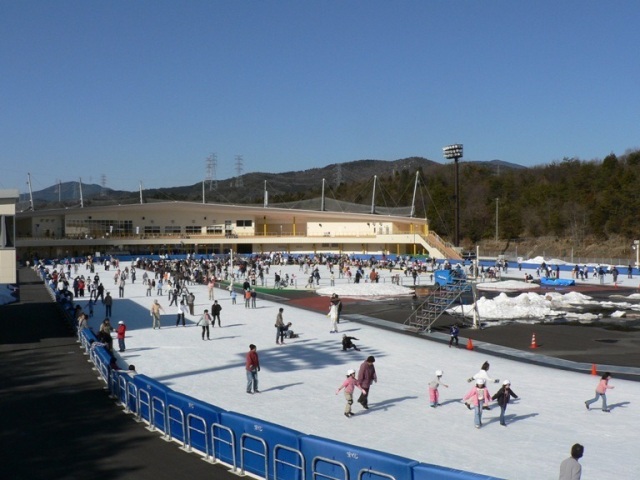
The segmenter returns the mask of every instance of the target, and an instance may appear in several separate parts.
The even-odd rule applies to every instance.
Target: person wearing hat
[[[502,426],[506,426],[505,419],[505,412],[511,396],[515,398],[519,398],[514,391],[511,390],[509,380],[505,380],[501,388],[492,396],[492,400],[497,400],[497,402],[500,407],[500,423]]]
[[[349,418],[354,415],[351,409],[353,402],[353,393],[356,386],[360,388],[357,381],[355,377],[355,370],[349,369],[346,374],[346,378],[336,392],[336,396],[344,388],[344,395],[346,400],[346,404],[344,414],[347,418]]]
[[[441,383],[441,379],[443,375],[442,369],[435,372],[436,378],[428,384],[429,389],[430,405],[433,408],[440,406],[439,399],[439,393],[438,389],[441,384],[448,389],[448,385]]]
[[[118,344],[119,348],[119,352],[124,352],[125,350],[125,337],[126,327],[125,323],[122,320],[118,322],[118,326],[116,329]]]
[[[374,364],[375,360],[374,356],[369,356],[360,366],[357,378],[358,384],[362,391],[358,401],[364,409],[368,409],[368,399],[370,388],[373,382],[377,382],[376,370]]]
[[[491,401],[490,395],[485,385],[485,380],[481,378],[476,380],[476,384],[470,390],[463,398],[463,401],[470,400],[470,403],[474,405],[475,411],[474,422],[476,428],[481,428],[482,424],[482,413],[483,407]]]

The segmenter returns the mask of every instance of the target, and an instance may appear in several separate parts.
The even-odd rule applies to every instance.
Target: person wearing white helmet
[[[481,367],[480,371],[473,376],[467,379],[468,382],[472,382],[482,378],[485,382],[485,384],[490,383],[498,383],[500,379],[494,379],[489,376],[488,372],[490,365],[488,361],[485,361]],[[471,406],[469,402],[465,402],[468,409],[471,409]],[[485,405],[484,407],[485,411],[490,409],[488,405]]]
[[[336,395],[342,390],[344,389],[344,394],[346,401],[346,405],[344,411],[345,417],[350,418],[353,414],[351,408],[353,401],[353,393],[356,386],[360,388],[355,377],[355,370],[349,369],[346,374],[346,378],[337,390]]]
[[[429,389],[430,407],[434,408],[440,406],[439,399],[439,393],[438,389],[441,384],[443,386],[447,388],[449,386],[441,382],[441,377],[442,379],[443,374],[442,370],[438,370],[435,372],[436,378],[431,381],[428,385]]]
[[[481,378],[476,380],[476,385],[472,387],[468,393],[463,397],[463,401],[470,400],[470,403],[474,405],[475,413],[474,418],[475,428],[481,428],[482,424],[482,412],[483,406],[488,405],[491,399],[488,391],[485,385],[485,380]]]
[[[500,423],[502,426],[506,426],[505,419],[505,412],[511,396],[515,398],[519,398],[513,390],[511,390],[510,385],[511,385],[509,380],[505,380],[502,387],[492,396],[492,400],[497,400],[498,405],[499,405],[501,410],[500,417]]]
[[[119,352],[124,352],[126,347],[125,344],[126,325],[125,324],[122,320],[118,322],[118,326],[116,330],[118,343],[119,347]]]

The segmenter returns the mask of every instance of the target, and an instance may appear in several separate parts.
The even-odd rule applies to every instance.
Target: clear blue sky
[[[235,155],[242,155],[244,172],[279,172],[312,168],[361,159],[393,160],[417,155],[444,163],[442,147],[451,143],[464,143],[464,160],[498,159],[530,166],[574,156],[587,161],[640,148],[640,57],[638,27],[640,4],[638,0],[437,1],[433,0],[395,1],[293,0],[289,1],[147,0],[0,0],[0,188],[26,189],[27,172],[31,172],[35,191],[53,184],[58,180],[98,183],[104,174],[109,188],[135,190],[141,180],[146,188],[194,184],[206,177],[206,157],[217,154],[216,179],[222,180],[236,175]]]

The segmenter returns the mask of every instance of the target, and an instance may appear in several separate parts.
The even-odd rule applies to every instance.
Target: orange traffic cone
[[[592,364],[591,371],[591,375],[597,375],[597,369],[596,364]]]
[[[473,343],[471,339],[469,337],[466,348],[468,350],[473,350],[474,346],[473,348]]]
[[[535,333],[533,333],[530,347],[531,348],[533,349],[538,348],[536,340]]]

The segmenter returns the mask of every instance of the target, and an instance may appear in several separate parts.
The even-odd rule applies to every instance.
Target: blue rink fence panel
[[[220,422],[220,418],[224,410],[190,396],[170,390],[166,395],[168,414],[169,431],[172,438],[182,442],[186,450],[196,449],[208,455],[212,455],[214,444],[210,436],[211,426]],[[221,451],[222,460],[231,464],[232,457],[230,452]]]
[[[164,432],[166,429],[166,417],[167,393],[172,390],[162,383],[146,375],[138,374],[133,377],[133,382],[137,388],[137,404],[138,408],[137,413],[138,418],[147,421],[149,425]]]
[[[301,479],[304,465],[304,460],[300,451],[300,439],[303,435],[301,432],[259,419],[235,412],[223,412],[221,416],[222,425],[231,429],[234,435],[237,461],[242,473],[245,471],[266,479],[289,480],[296,480]]]
[[[316,436],[310,435],[301,437],[301,450],[307,461],[307,478],[378,480],[388,479],[401,480],[413,480],[413,467],[419,463],[414,460],[369,449],[335,441]]]
[[[472,480],[501,480],[496,477],[482,475],[468,472],[451,468],[435,465],[421,463],[421,464],[414,466],[413,471],[414,475],[413,480]]]
[[[166,434],[166,438],[180,441],[188,452],[195,449],[214,459],[231,465],[235,471],[246,472],[267,480],[499,480],[493,477],[436,465],[419,463],[411,459],[310,435],[242,414],[225,410],[184,394],[176,392],[153,378],[141,374],[132,376],[125,372],[111,371],[109,365],[110,355],[103,347],[89,349],[90,357],[111,391],[126,407],[126,411],[132,412]],[[80,332],[85,349],[94,337],[92,331]]]

